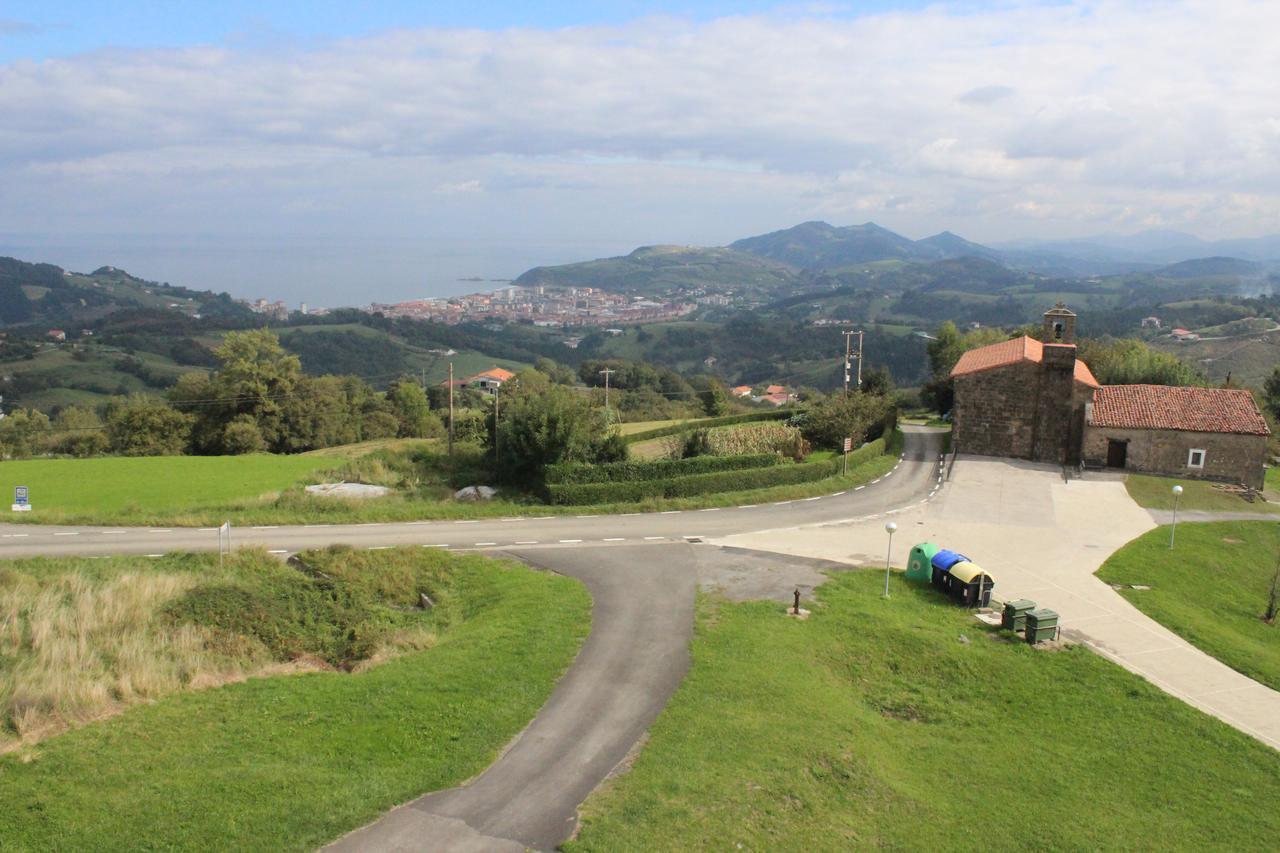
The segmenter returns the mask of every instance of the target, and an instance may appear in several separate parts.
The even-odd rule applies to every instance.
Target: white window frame
[[[1188,449],[1187,464],[1187,468],[1198,469],[1204,469],[1207,455],[1205,449],[1196,448]],[[1199,454],[1199,464],[1194,463],[1195,454]]]

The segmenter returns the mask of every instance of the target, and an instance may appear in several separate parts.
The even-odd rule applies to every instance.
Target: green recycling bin
[[[1001,627],[1006,630],[1021,631],[1025,628],[1026,614],[1036,608],[1036,602],[1024,599],[1019,599],[1005,603],[1002,613]]]
[[[911,549],[907,565],[906,579],[929,582],[932,576],[932,558],[939,550],[939,546],[933,543],[926,542],[916,545]]]
[[[1058,614],[1054,611],[1047,609],[1036,609],[1028,612],[1025,617],[1025,638],[1027,643],[1033,645],[1042,641],[1055,639],[1058,631]]]

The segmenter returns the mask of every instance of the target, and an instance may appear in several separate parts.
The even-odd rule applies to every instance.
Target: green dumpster
[[[926,542],[916,545],[911,549],[907,565],[906,579],[929,582],[932,576],[932,567],[931,562],[934,555],[940,550],[937,544]]]
[[[1002,613],[1001,627],[1006,630],[1019,631],[1025,629],[1026,614],[1036,608],[1036,602],[1024,599],[1019,599],[1005,603]]]
[[[1058,630],[1058,614],[1054,611],[1047,609],[1036,609],[1028,612],[1025,617],[1025,636],[1026,642],[1033,645],[1042,641],[1056,638]]]

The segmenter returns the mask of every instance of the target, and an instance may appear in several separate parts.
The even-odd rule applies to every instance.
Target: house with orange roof
[[[1060,465],[1085,464],[1183,477],[1224,480],[1261,488],[1269,428],[1249,391],[1145,385],[1102,386],[1078,355],[1075,340],[1075,314],[1060,303],[1044,315],[1043,341],[1024,336],[965,352],[950,373],[954,385],[953,446],[961,453],[1018,458]]]
[[[495,366],[485,371],[464,379],[466,385],[491,395],[496,394],[499,388],[515,376],[514,372]]]
[[[733,387],[731,390],[732,395],[739,398],[751,396],[752,390],[752,386],[746,385],[742,385]]]

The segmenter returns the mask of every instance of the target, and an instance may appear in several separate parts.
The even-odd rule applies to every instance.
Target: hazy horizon
[[[818,219],[841,225],[871,221],[915,239],[947,229],[978,243],[1067,239],[1171,228],[1211,240],[1280,232],[1280,119],[1268,81],[1275,75],[1270,40],[1280,6],[1262,2],[921,2],[885,0],[851,6],[708,2],[492,3],[474,8],[390,1],[373,10],[326,3],[227,4],[192,10],[150,0],[114,13],[82,0],[50,0],[0,16],[0,187],[0,253],[85,271],[109,263],[147,279],[315,305],[362,304],[476,290],[464,277],[510,278],[533,266],[622,254],[649,243],[716,245]]]

